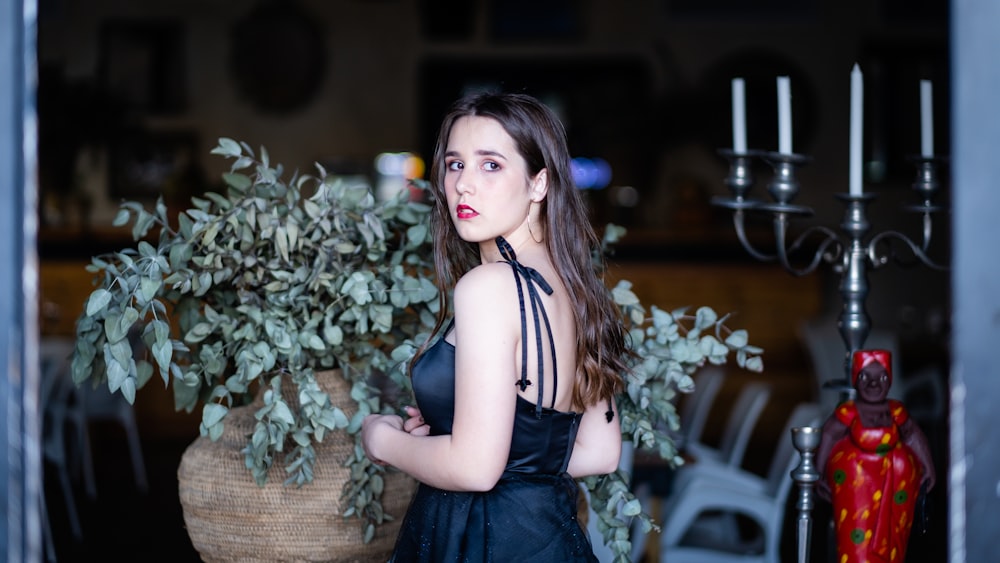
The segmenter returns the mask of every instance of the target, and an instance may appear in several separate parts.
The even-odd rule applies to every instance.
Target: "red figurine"
[[[891,352],[884,350],[858,350],[853,354],[851,370],[852,384],[857,392],[856,399],[840,404],[824,424],[816,460],[824,475],[817,485],[820,496],[832,502],[836,533],[839,563],[888,562],[904,562],[918,494],[933,489],[936,477],[927,439],[900,401],[887,398],[892,381]]]

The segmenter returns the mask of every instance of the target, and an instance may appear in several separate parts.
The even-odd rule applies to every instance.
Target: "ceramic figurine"
[[[891,353],[885,350],[858,350],[852,355],[851,382],[857,393],[855,399],[842,402],[824,424],[816,461],[823,473],[818,485],[820,496],[832,502],[839,563],[884,562],[904,562],[918,496],[934,487],[936,476],[927,439],[901,402],[887,397],[892,383]]]

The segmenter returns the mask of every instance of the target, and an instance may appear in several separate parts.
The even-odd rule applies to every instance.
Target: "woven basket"
[[[258,487],[246,466],[242,452],[255,424],[253,413],[261,405],[259,396],[254,405],[232,409],[225,419],[225,430],[217,442],[201,436],[184,451],[178,471],[179,493],[186,527],[194,547],[206,563],[238,561],[251,563],[304,561],[347,562],[385,562],[390,554],[404,513],[416,486],[415,480],[399,472],[386,472],[382,501],[385,512],[395,518],[378,526],[371,542],[364,544],[360,519],[342,517],[340,496],[350,471],[342,465],[354,448],[354,439],[342,431],[329,434],[315,449],[314,481],[299,488],[283,485],[285,475],[280,463],[273,465],[265,487]],[[319,384],[341,408],[355,404],[349,395],[349,385],[337,370],[316,373]],[[293,400],[295,393],[285,393],[287,400]],[[349,418],[354,410],[345,408]]]

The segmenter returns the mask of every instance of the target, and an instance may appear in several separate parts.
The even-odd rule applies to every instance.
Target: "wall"
[[[893,16],[893,2],[768,2],[755,12],[721,0],[713,15],[703,15],[696,3],[643,0],[624,3],[607,0],[591,0],[575,11],[579,32],[563,40],[496,40],[491,37],[491,3],[472,3],[469,17],[446,20],[454,26],[469,28],[461,40],[429,40],[423,29],[432,13],[416,0],[336,1],[300,0],[300,4],[321,27],[325,56],[319,93],[306,107],[277,116],[259,112],[236,91],[230,71],[230,30],[253,6],[253,2],[181,1],[166,3],[140,3],[110,0],[63,0],[42,6],[39,52],[41,62],[60,65],[70,79],[96,78],[100,66],[100,24],[109,20],[177,20],[181,25],[187,108],[172,115],[140,118],[145,126],[153,130],[190,129],[197,131],[203,155],[220,135],[268,145],[275,158],[304,169],[317,159],[346,158],[367,162],[383,150],[420,150],[435,131],[421,129],[420,66],[423,61],[444,57],[465,57],[471,65],[486,67],[496,60],[530,61],[545,58],[559,61],[634,60],[649,72],[649,91],[633,93],[660,128],[635,141],[634,150],[645,150],[642,142],[668,153],[694,140],[705,170],[691,170],[714,192],[725,192],[718,179],[724,172],[713,150],[729,144],[728,77],[760,70],[756,66],[790,70],[803,79],[793,86],[793,111],[802,111],[803,131],[796,129],[796,149],[809,153],[815,160],[803,170],[801,202],[826,211],[829,191],[842,190],[846,180],[849,75],[852,64],[898,46],[925,45],[944,53],[946,22]],[[707,92],[706,83],[728,64],[734,72]],[[763,98],[756,107],[773,113],[773,97],[751,90],[747,96]],[[263,62],[258,70],[261,87],[279,71]],[[204,157],[205,169],[212,178],[225,166],[217,159]],[[752,144],[756,136],[774,137],[774,123],[761,123],[769,132],[750,131]],[[708,112],[691,100],[708,96],[716,103]],[[699,111],[700,123],[678,114],[683,108]],[[714,145],[700,142],[709,127]],[[916,137],[905,148],[916,153]],[[809,109],[794,108],[800,97]],[[456,11],[463,3],[444,1]]]
[[[726,212],[707,206],[709,197],[728,194],[722,181],[727,169],[715,150],[730,145],[729,78],[747,75],[750,147],[773,150],[776,145],[773,76],[785,72],[793,78],[794,148],[813,158],[800,172],[802,190],[796,202],[814,207],[817,222],[837,227],[843,208],[830,194],[847,190],[849,71],[859,61],[866,74],[866,153],[870,168],[881,162],[889,171],[869,174],[865,188],[880,192],[871,215],[874,225],[917,233],[919,217],[897,211],[902,204],[915,202],[909,188],[913,171],[904,156],[917,152],[916,81],[923,76],[937,79],[938,146],[947,153],[947,7],[946,2],[771,0],[747,6],[745,2],[672,0],[553,2],[516,13],[529,3],[520,0],[508,3],[404,0],[299,0],[322,33],[321,81],[316,95],[303,107],[277,114],[259,111],[237,88],[231,69],[230,31],[256,3],[180,0],[168,3],[129,2],[121,0],[57,0],[41,5],[39,52],[41,64],[61,67],[66,79],[100,83],[102,24],[108,21],[178,21],[183,108],[168,113],[130,112],[125,121],[150,132],[194,132],[199,164],[209,184],[225,169],[226,161],[206,154],[220,135],[267,146],[273,159],[304,171],[316,160],[347,170],[370,172],[371,162],[381,151],[426,151],[435,133],[437,102],[454,98],[454,86],[469,76],[505,75],[511,88],[526,75],[542,93],[552,90],[561,95],[575,152],[609,158],[615,171],[611,187],[589,194],[597,224],[612,220],[627,225],[634,240],[654,240],[631,256],[641,261],[675,260],[682,254],[697,261],[747,260],[735,240]],[[903,331],[910,342],[938,341],[947,329],[947,277],[925,270],[890,267],[873,274],[869,309],[876,325]],[[110,171],[90,172],[92,225],[108,226],[118,198],[103,191]],[[835,274],[823,268],[824,308],[832,318],[839,309]],[[282,65],[262,59],[256,73],[262,90],[288,74]],[[550,32],[527,38],[496,38],[496,29],[516,33],[548,20]],[[946,254],[948,225],[938,217],[932,255]],[[635,206],[620,205],[621,187],[632,186],[640,196]],[[770,171],[759,167],[756,191],[760,198]],[[763,223],[755,228],[758,239],[769,245],[770,227]],[[56,212],[54,223],[72,223],[72,213]],[[563,37],[550,31],[567,22],[569,30]],[[431,68],[437,81],[425,81]]]

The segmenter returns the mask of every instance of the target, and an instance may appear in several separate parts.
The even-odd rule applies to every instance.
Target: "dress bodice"
[[[558,474],[566,470],[581,415],[576,413],[567,413],[543,407],[539,416],[535,405],[518,395],[510,453],[504,475],[512,473],[539,473]],[[454,403],[455,351],[453,346],[441,337],[418,361],[412,371],[414,393],[424,421],[428,424],[432,435],[451,434],[454,415]]]
[[[533,473],[560,474],[567,468],[582,414],[560,411],[544,406],[544,388],[540,383],[537,387],[537,402],[533,404],[518,394],[511,447],[504,475]],[[416,362],[411,372],[414,393],[423,417],[433,436],[451,434],[454,415],[455,387],[455,348],[442,337]],[[522,327],[522,349],[526,355],[531,348],[540,353],[543,342],[540,328],[543,324],[552,349],[553,371],[555,364],[555,351],[543,305],[537,293],[538,289],[551,293],[551,289],[538,272],[518,263],[507,243],[498,241],[501,251],[512,268],[519,291]],[[535,328],[536,340],[531,347],[524,341],[528,319],[526,313],[530,309]],[[523,389],[527,387],[526,361],[522,361],[523,369],[519,381],[513,382]],[[525,297],[520,280],[526,280],[529,307],[525,307]],[[553,388],[559,383],[553,373]],[[553,401],[556,393],[554,388],[551,393]],[[543,381],[542,374],[535,381]]]

